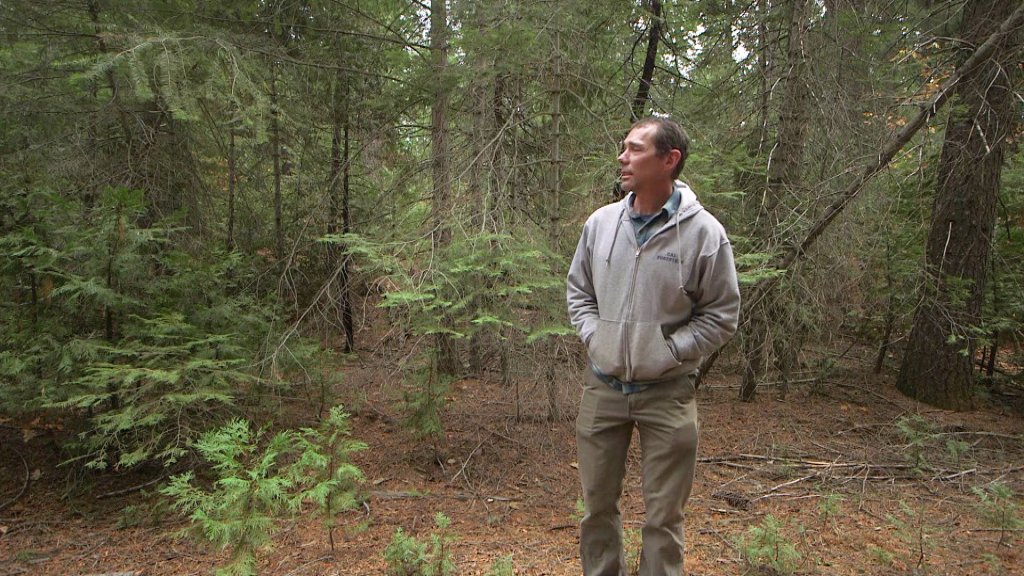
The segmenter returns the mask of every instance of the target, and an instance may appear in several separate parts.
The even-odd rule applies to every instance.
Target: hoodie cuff
[[[703,356],[697,344],[691,329],[686,325],[683,328],[671,335],[668,339],[669,345],[678,362],[683,363],[694,360],[698,360]]]

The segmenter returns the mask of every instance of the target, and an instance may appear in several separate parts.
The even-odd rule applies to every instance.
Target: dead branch
[[[484,440],[481,440],[477,445],[471,452],[462,465],[458,472],[452,477],[450,482],[454,483],[457,478],[461,475],[465,476],[464,475],[466,469],[469,463],[478,450],[483,446]]]
[[[811,479],[824,477],[839,480],[848,480],[857,479],[865,482],[869,480],[922,480],[921,473],[898,473],[902,471],[919,469],[917,465],[896,463],[874,464],[867,462],[844,462],[774,457],[750,454],[741,454],[728,457],[709,457],[697,459],[702,463],[708,463],[734,467],[751,468],[735,461],[753,460],[773,464],[779,464],[812,471],[811,474],[783,483],[768,490],[763,495],[751,500],[756,501],[785,487]],[[968,475],[978,473],[978,469],[956,470],[928,468],[928,471],[934,474],[929,480],[944,482],[956,479]],[[836,476],[833,471],[851,471],[853,475]]]
[[[166,477],[166,474],[161,474],[156,478],[139,485],[138,485],[105,493],[95,496],[97,500],[116,497],[132,493],[144,489],[161,481]]]
[[[776,267],[781,270],[788,270],[813,246],[824,231],[861,191],[868,181],[885,168],[896,155],[929,120],[934,117],[950,97],[961,80],[988,59],[1003,38],[1014,31],[1024,20],[1024,4],[1021,4],[1001,26],[945,81],[936,93],[902,129],[888,141],[878,154],[874,162],[865,168],[859,177],[852,182],[825,211],[824,215],[810,229],[801,241],[790,248],[777,263]],[[744,303],[744,310],[753,309],[781,281],[781,276],[776,275],[757,284]]]

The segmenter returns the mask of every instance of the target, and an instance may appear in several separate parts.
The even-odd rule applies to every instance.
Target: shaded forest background
[[[748,0],[739,2],[482,0],[423,3],[408,0],[12,1],[0,5],[0,414],[10,427],[61,421],[61,448],[72,465],[103,470],[182,468],[210,458],[201,439],[245,421],[268,426],[287,404],[337,427],[299,436],[346,453],[335,405],[357,406],[361,398],[336,395],[347,368],[373,350],[386,349],[396,408],[426,445],[443,435],[447,388],[458,379],[485,379],[515,390],[510,417],[559,421],[574,416],[569,387],[584,362],[564,309],[564,274],[583,221],[593,209],[616,198],[618,144],[635,117],[668,113],[689,131],[692,153],[682,176],[731,234],[744,287],[743,323],[738,337],[704,367],[737,375],[739,398],[751,402],[768,385],[785,396],[790,386],[825,375],[854,344],[875,349],[874,371],[896,370],[901,392],[939,407],[966,411],[1021,385],[1024,360],[1024,166],[1021,139],[1024,6],[1015,1]],[[349,482],[332,461],[327,493]]]

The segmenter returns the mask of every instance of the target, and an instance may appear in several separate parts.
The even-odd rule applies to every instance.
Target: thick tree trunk
[[[941,408],[960,410],[970,409],[974,404],[974,378],[973,365],[977,328],[980,324],[987,269],[994,227],[1005,140],[1014,123],[1012,80],[1007,76],[1017,69],[1015,56],[1020,38],[1019,31],[1004,39],[990,58],[964,77],[954,93],[955,104],[948,119],[939,168],[938,182],[926,252],[926,281],[921,305],[917,312],[897,384],[899,390],[909,396]],[[977,45],[1007,20],[1017,2],[1013,0],[976,0],[965,5],[962,26],[964,44],[969,47]]]

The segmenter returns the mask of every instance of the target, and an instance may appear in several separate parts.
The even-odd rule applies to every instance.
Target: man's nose
[[[623,151],[618,157],[618,162],[622,164],[626,164],[628,161],[627,152],[629,151]]]

